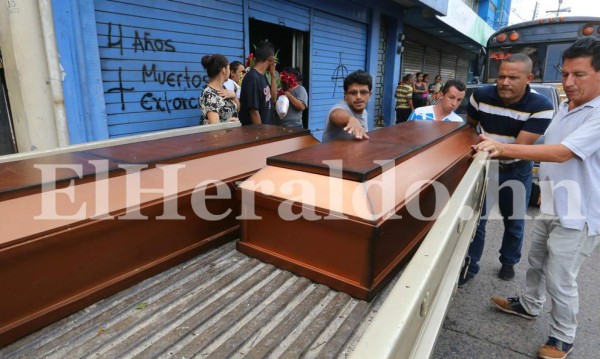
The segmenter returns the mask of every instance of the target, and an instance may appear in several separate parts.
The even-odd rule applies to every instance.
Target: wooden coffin
[[[211,247],[238,237],[239,224],[236,218],[240,205],[234,194],[237,184],[265,165],[267,157],[306,147],[318,143],[307,130],[292,130],[274,126],[248,126],[186,135],[149,141],[46,156],[0,164],[0,218],[2,222],[0,241],[0,346],[5,344],[89,305],[96,301],[194,256]],[[38,165],[59,165],[51,183],[45,183]],[[135,194],[135,188],[169,188],[163,192]],[[210,213],[221,216],[217,219],[199,215],[197,204],[203,204]],[[45,208],[49,204],[61,218],[49,218]],[[143,164],[144,170],[126,170],[122,166]],[[205,190],[208,198],[198,197],[194,194]],[[136,214],[147,218],[135,218]]]
[[[240,251],[364,300],[371,300],[374,296],[399,268],[402,261],[407,259],[427,233],[470,164],[472,155],[471,145],[479,141],[475,131],[461,123],[441,123],[426,121],[414,121],[368,133],[371,139],[364,141],[335,141],[269,158],[265,167],[240,185],[242,204],[242,236],[236,247]]]

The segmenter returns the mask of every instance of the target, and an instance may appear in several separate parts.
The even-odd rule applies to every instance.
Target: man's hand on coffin
[[[482,141],[477,144],[471,146],[477,152],[485,152],[489,153],[491,158],[500,157],[504,151],[505,144],[495,141],[483,135],[479,135]]]
[[[344,128],[344,130],[348,132],[349,134],[354,135],[355,139],[361,140],[364,139],[369,139],[369,136],[367,135],[365,130],[359,120],[352,116],[349,116],[349,120],[347,124]]]

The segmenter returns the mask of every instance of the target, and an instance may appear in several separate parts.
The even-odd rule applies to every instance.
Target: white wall
[[[38,149],[42,150],[54,148],[59,145],[54,116],[54,110],[51,92],[49,75],[38,2],[29,0],[4,0],[0,6],[0,46],[2,53],[16,139],[19,153]]]

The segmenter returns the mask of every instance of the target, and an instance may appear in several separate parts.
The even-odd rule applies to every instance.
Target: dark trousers
[[[409,108],[396,108],[396,122],[394,123],[398,124],[407,120],[412,112],[413,111]]]
[[[483,252],[486,233],[485,229],[487,222],[489,211],[497,199],[499,207],[503,220],[504,230],[499,260],[502,264],[515,265],[520,261],[523,241],[525,222],[524,220],[531,190],[532,178],[532,161],[519,161],[507,168],[495,170],[492,166],[498,166],[492,162],[490,169],[490,176],[497,176],[497,181],[490,178],[486,195],[481,214],[481,219],[476,231],[475,237],[469,247],[468,254],[471,259],[468,273],[475,276],[479,270],[479,262]],[[514,190],[508,184],[522,184],[523,188]]]

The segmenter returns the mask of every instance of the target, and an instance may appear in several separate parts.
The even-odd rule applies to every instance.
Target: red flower
[[[287,91],[297,86],[298,86],[297,77],[293,74],[284,72],[280,72],[280,81],[283,91]]]
[[[255,63],[255,59],[253,53],[250,53],[246,60],[246,67],[254,67]]]

